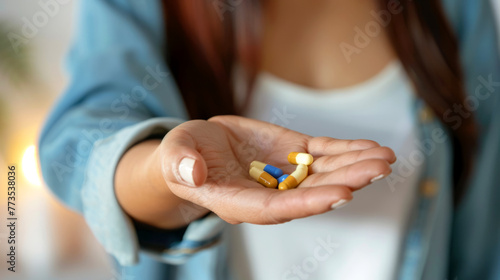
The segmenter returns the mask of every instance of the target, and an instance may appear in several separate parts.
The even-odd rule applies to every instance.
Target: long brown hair
[[[236,114],[240,111],[235,106],[233,95],[233,81],[232,77],[234,62],[239,61],[247,72],[248,88],[250,90],[258,70],[259,52],[259,0],[223,1],[175,0],[164,0],[168,48],[167,53],[167,62],[178,85],[191,118],[206,119],[216,115]],[[445,15],[439,0],[418,1],[401,0],[402,13],[393,15],[387,30],[393,47],[407,74],[413,83],[419,96],[450,131],[453,139],[454,159],[454,197],[456,203],[464,193],[466,176],[471,172],[477,138],[476,124],[473,117],[464,119],[462,125],[454,129],[444,120],[445,112],[457,104],[462,104],[466,96],[463,81],[457,41]],[[384,10],[390,0],[379,0],[379,7]]]

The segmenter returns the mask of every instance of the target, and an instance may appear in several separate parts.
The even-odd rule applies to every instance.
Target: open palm
[[[219,116],[206,121],[197,120],[184,123],[168,133],[163,142],[162,151],[170,161],[164,163],[164,177],[171,191],[180,197],[210,210],[226,221],[232,223],[248,222],[258,224],[275,224],[322,213],[331,210],[333,205],[341,200],[348,201],[352,199],[352,191],[368,185],[373,178],[387,175],[391,172],[390,163],[395,162],[395,155],[390,149],[368,140],[342,140],[325,137],[313,137],[268,123],[235,116]],[[295,189],[283,191],[265,188],[249,176],[248,172],[250,163],[255,160],[261,161],[280,168],[289,175],[296,167],[287,162],[287,155],[291,152],[304,152],[313,154],[315,161],[309,168],[309,176]],[[195,159],[192,174],[194,187],[180,177],[177,167],[182,158]]]

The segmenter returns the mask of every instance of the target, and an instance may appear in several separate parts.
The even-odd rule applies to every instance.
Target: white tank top
[[[245,116],[273,123],[313,136],[324,136],[349,139],[371,139],[392,148],[399,159],[393,166],[393,175],[354,193],[354,199],[343,208],[320,215],[292,221],[281,225],[261,225],[243,224],[229,227],[229,266],[236,279],[274,280],[289,279],[359,279],[382,280],[393,279],[397,270],[411,208],[414,203],[416,188],[421,166],[415,166],[415,171],[409,175],[402,163],[412,150],[418,149],[416,142],[417,138],[416,121],[411,109],[414,90],[399,61],[390,64],[378,74],[365,82],[351,87],[333,90],[316,90],[291,83],[267,73],[261,73],[257,78],[252,99]],[[391,180],[396,175],[401,176],[403,180]]]

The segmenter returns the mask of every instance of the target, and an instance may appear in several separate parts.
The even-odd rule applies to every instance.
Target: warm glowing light
[[[24,175],[28,181],[32,184],[36,186],[41,186],[41,182],[38,170],[38,165],[35,151],[35,147],[36,146],[32,145],[25,150],[22,160],[22,168]]]

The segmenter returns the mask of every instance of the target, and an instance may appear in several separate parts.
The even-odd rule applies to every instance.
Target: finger
[[[242,191],[230,203],[231,205],[237,201],[238,208],[227,204],[225,207],[232,207],[231,218],[215,210],[216,214],[230,223],[245,222],[256,224],[280,224],[295,219],[302,218],[323,213],[332,210],[332,206],[337,207],[352,200],[352,194],[350,189],[345,186],[321,186],[314,188],[301,188],[284,191],[280,191],[262,188],[249,188]]]
[[[315,137],[310,140],[307,148],[309,153],[316,157],[320,156],[329,155],[334,155],[343,153],[351,151],[367,149],[378,147],[380,147],[379,143],[369,140],[348,140],[338,139],[327,137]]]
[[[218,123],[222,125],[230,130],[235,134],[239,134],[242,130],[235,131],[234,128],[245,128],[249,130],[258,132],[263,129],[267,129],[266,133],[271,132],[278,135],[288,132],[289,130],[280,126],[271,123],[253,119],[237,116],[230,116],[226,115],[224,116],[216,116],[209,119],[208,121]],[[293,133],[299,134],[297,131]]]
[[[205,161],[196,148],[196,143],[192,136],[184,129],[172,129],[167,135],[162,142],[161,148],[162,162],[162,172],[167,183],[176,183],[189,186],[198,186],[203,185],[207,177],[207,166]]]
[[[300,186],[305,187],[311,187],[325,185],[343,185],[358,189],[369,184],[374,180],[383,178],[390,174],[392,170],[388,162],[382,159],[368,159],[345,166],[331,172],[319,173],[310,175],[302,182]]]
[[[324,213],[331,210],[333,205],[338,207],[339,203],[345,203],[352,200],[352,191],[348,188],[344,186],[334,186],[328,185],[315,188],[293,189],[294,190],[281,191],[270,200],[269,201],[267,207],[263,208],[261,215],[264,219],[268,219],[272,223],[289,221],[295,219],[307,217]]]
[[[370,159],[382,159],[392,164],[396,161],[396,157],[394,153],[391,148],[385,147],[378,147],[362,150],[351,151],[337,155],[329,156],[323,156],[316,159],[310,167],[310,174],[319,173],[330,172],[342,167],[353,164],[356,162],[365,160]]]

